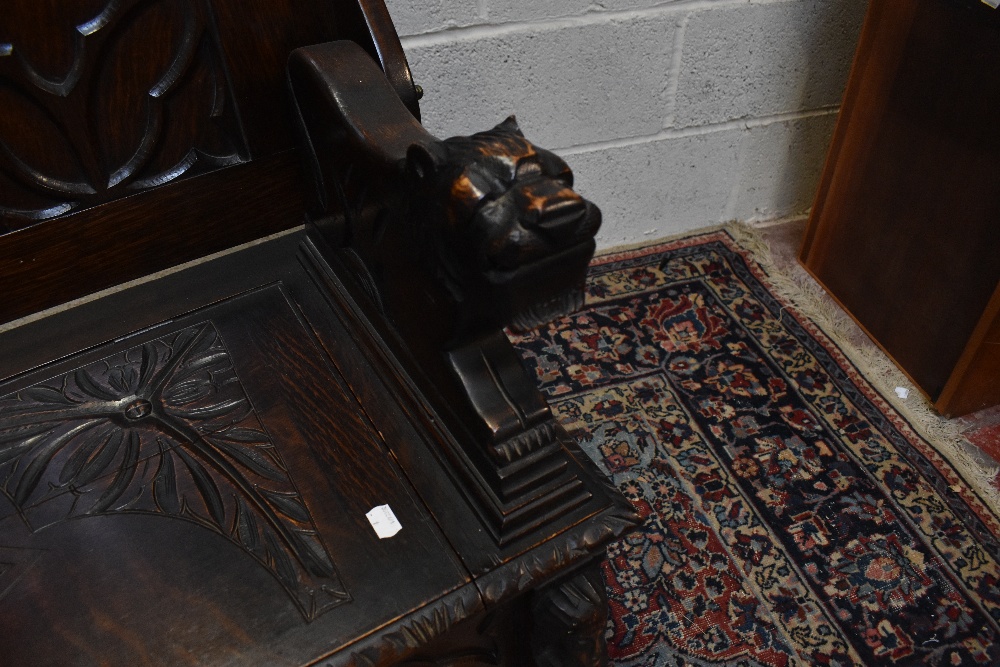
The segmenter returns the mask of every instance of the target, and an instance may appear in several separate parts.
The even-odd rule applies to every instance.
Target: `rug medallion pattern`
[[[954,470],[877,395],[826,336],[768,289],[766,275],[723,231],[602,259],[592,267],[585,310],[514,340],[561,420],[646,519],[642,529],[610,547],[605,571],[610,599],[609,650],[616,665],[1000,665],[1000,541],[997,521]]]

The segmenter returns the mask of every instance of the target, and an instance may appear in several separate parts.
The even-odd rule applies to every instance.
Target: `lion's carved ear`
[[[426,145],[422,143],[414,143],[407,149],[406,166],[406,170],[419,180],[423,181],[435,175],[443,159],[439,151],[436,144]]]
[[[495,131],[515,134],[522,137],[524,136],[519,126],[515,115],[512,114],[494,128]]]

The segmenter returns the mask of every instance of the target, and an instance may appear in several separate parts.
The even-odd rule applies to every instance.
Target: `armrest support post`
[[[548,517],[577,508],[591,498],[561,450],[566,436],[502,331],[503,327],[533,328],[582,305],[584,280],[601,217],[598,208],[572,191],[572,173],[562,159],[526,140],[512,117],[489,131],[440,141],[427,132],[405,107],[373,60],[353,42],[335,42],[296,50],[290,58],[289,73],[317,195],[310,216],[331,265],[356,300],[366,303],[372,325],[428,399],[429,405],[464,449],[449,458],[477,478],[478,505],[501,544],[541,525]]]

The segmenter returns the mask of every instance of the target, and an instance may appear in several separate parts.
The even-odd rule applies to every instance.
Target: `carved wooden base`
[[[450,629],[448,633],[421,650],[416,657],[397,663],[395,667],[482,666],[535,667],[602,667],[607,664],[605,633],[607,617],[607,599],[601,568],[601,559],[595,559],[570,574],[544,587],[515,599],[489,612],[485,612]]]
[[[599,560],[595,560],[567,578],[550,585],[534,593],[531,604],[533,624],[532,641],[535,661],[539,667],[599,667],[607,664],[605,633],[607,618],[607,596]]]

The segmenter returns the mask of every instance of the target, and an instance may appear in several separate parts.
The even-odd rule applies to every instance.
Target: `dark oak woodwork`
[[[504,326],[532,327],[577,306],[601,214],[572,191],[572,174],[562,160],[525,140],[512,119],[475,136],[438,140],[421,128],[414,86],[388,14],[380,1],[97,0],[73,5],[18,0],[0,26],[0,131],[0,290],[0,321],[31,315],[0,330],[0,655],[0,662],[21,665],[604,665],[605,598],[599,569],[604,547],[637,523],[636,514],[557,423],[502,332]],[[388,504],[403,528],[380,540],[365,513]],[[51,306],[142,276],[142,280],[52,311]],[[295,52],[286,78],[285,62],[294,48],[331,39],[340,40]]]
[[[301,191],[298,158],[290,151],[194,178],[174,187],[164,187],[72,215],[55,218],[0,238],[0,283],[4,296],[0,309],[6,319],[18,318],[159,270],[265,236],[287,226],[299,223],[305,199]],[[260,183],[259,187],[247,188],[247,182]]]
[[[132,2],[84,3],[68,11],[59,3],[15,3],[0,42],[5,43],[0,60],[0,104],[4,109],[1,129],[3,200],[0,211],[7,233],[34,223],[203,172],[248,160],[250,156],[241,129],[207,5],[195,2]]]
[[[539,665],[554,667],[588,665],[596,667],[606,664],[607,650],[601,633],[607,624],[607,594],[602,570],[599,563],[595,562],[533,594],[532,613],[535,625],[533,636],[535,657]]]
[[[419,113],[409,70],[384,5],[380,2],[295,2],[288,0],[86,0],[69,6],[55,0],[6,2],[0,20],[0,238],[0,288],[7,297],[0,304],[0,323],[206,254],[201,247],[223,249],[302,223],[301,189],[294,176],[298,158],[278,157],[296,146],[284,74],[288,54],[296,47],[334,39],[352,38],[374,57],[412,113]],[[255,191],[246,190],[247,176],[229,174],[262,159],[259,170],[275,169],[273,180],[254,175]],[[82,245],[72,256],[35,250],[42,239]],[[108,239],[131,243],[133,252],[115,261],[107,260]],[[46,276],[46,285],[23,280],[22,266],[13,257],[34,261],[33,274]]]
[[[1000,185],[994,175],[1000,167],[1000,135],[994,113],[1000,102],[1000,72],[996,45],[1000,35],[1000,15],[982,3],[939,0],[910,0],[870,4],[834,137],[800,257],[804,265],[885,350],[946,415],[963,414],[1000,402],[1000,337],[994,293],[1000,283],[1000,239],[995,226],[1000,213]]]
[[[277,282],[268,287],[240,294],[119,341],[109,342],[6,383],[0,428],[7,452],[21,417],[32,414],[31,407],[9,408],[12,402],[87,398],[80,385],[94,384],[89,392],[119,395],[123,414],[106,416],[94,402],[78,402],[64,411],[84,413],[112,435],[102,449],[92,450],[94,439],[56,440],[63,429],[81,426],[71,418],[26,453],[46,464],[33,493],[47,492],[44,498],[27,497],[19,506],[19,481],[37,468],[5,462],[0,534],[7,553],[24,553],[31,563],[12,573],[0,603],[4,626],[0,652],[18,664],[71,664],[80,647],[111,664],[186,664],[183,653],[205,654],[211,661],[240,664],[303,664],[351,644],[375,627],[401,620],[408,611],[431,603],[470,580],[443,536],[398,469],[333,366],[320,351],[301,320],[301,306]],[[363,516],[372,506],[389,503],[405,527],[396,540],[379,541]],[[90,486],[69,475],[84,458],[96,469],[107,451],[114,451],[105,471]],[[126,414],[139,394],[149,397],[149,415]],[[168,388],[161,395],[146,390],[146,376]],[[187,342],[180,355],[163,358],[170,346]],[[295,243],[285,255],[285,275],[294,263]],[[144,365],[146,349],[154,350],[161,362]],[[205,282],[220,268],[207,265],[199,270]],[[465,600],[465,613],[473,613],[479,603],[475,597]],[[151,283],[144,290],[160,295],[165,286]],[[162,319],[171,309],[152,306]],[[119,311],[113,298],[104,313]],[[126,444],[113,438],[116,426]],[[198,378],[212,380],[199,390]],[[44,319],[28,327],[42,330]],[[36,639],[45,635],[44,652]]]
[[[440,141],[427,133],[404,107],[375,63],[353,42],[336,42],[297,50],[290,59],[290,78],[311,150],[316,193],[312,216],[320,236],[320,253],[332,263],[354,298],[366,304],[368,318],[462,446],[442,443],[498,542],[503,544],[587,503],[591,495],[561,451],[564,434],[500,328],[507,324],[529,328],[578,307],[600,217],[598,209],[571,190],[572,174],[562,159],[526,141],[512,118],[486,133]]]
[[[325,546],[317,539],[317,529],[278,447],[264,426],[238,375],[225,341],[214,324],[205,322],[92,362],[0,397],[2,438],[5,442],[5,489],[11,492],[11,505],[31,533],[39,533],[76,518],[103,516],[124,512],[189,520],[230,540],[265,567],[283,586],[305,616],[310,619],[350,599]]]

